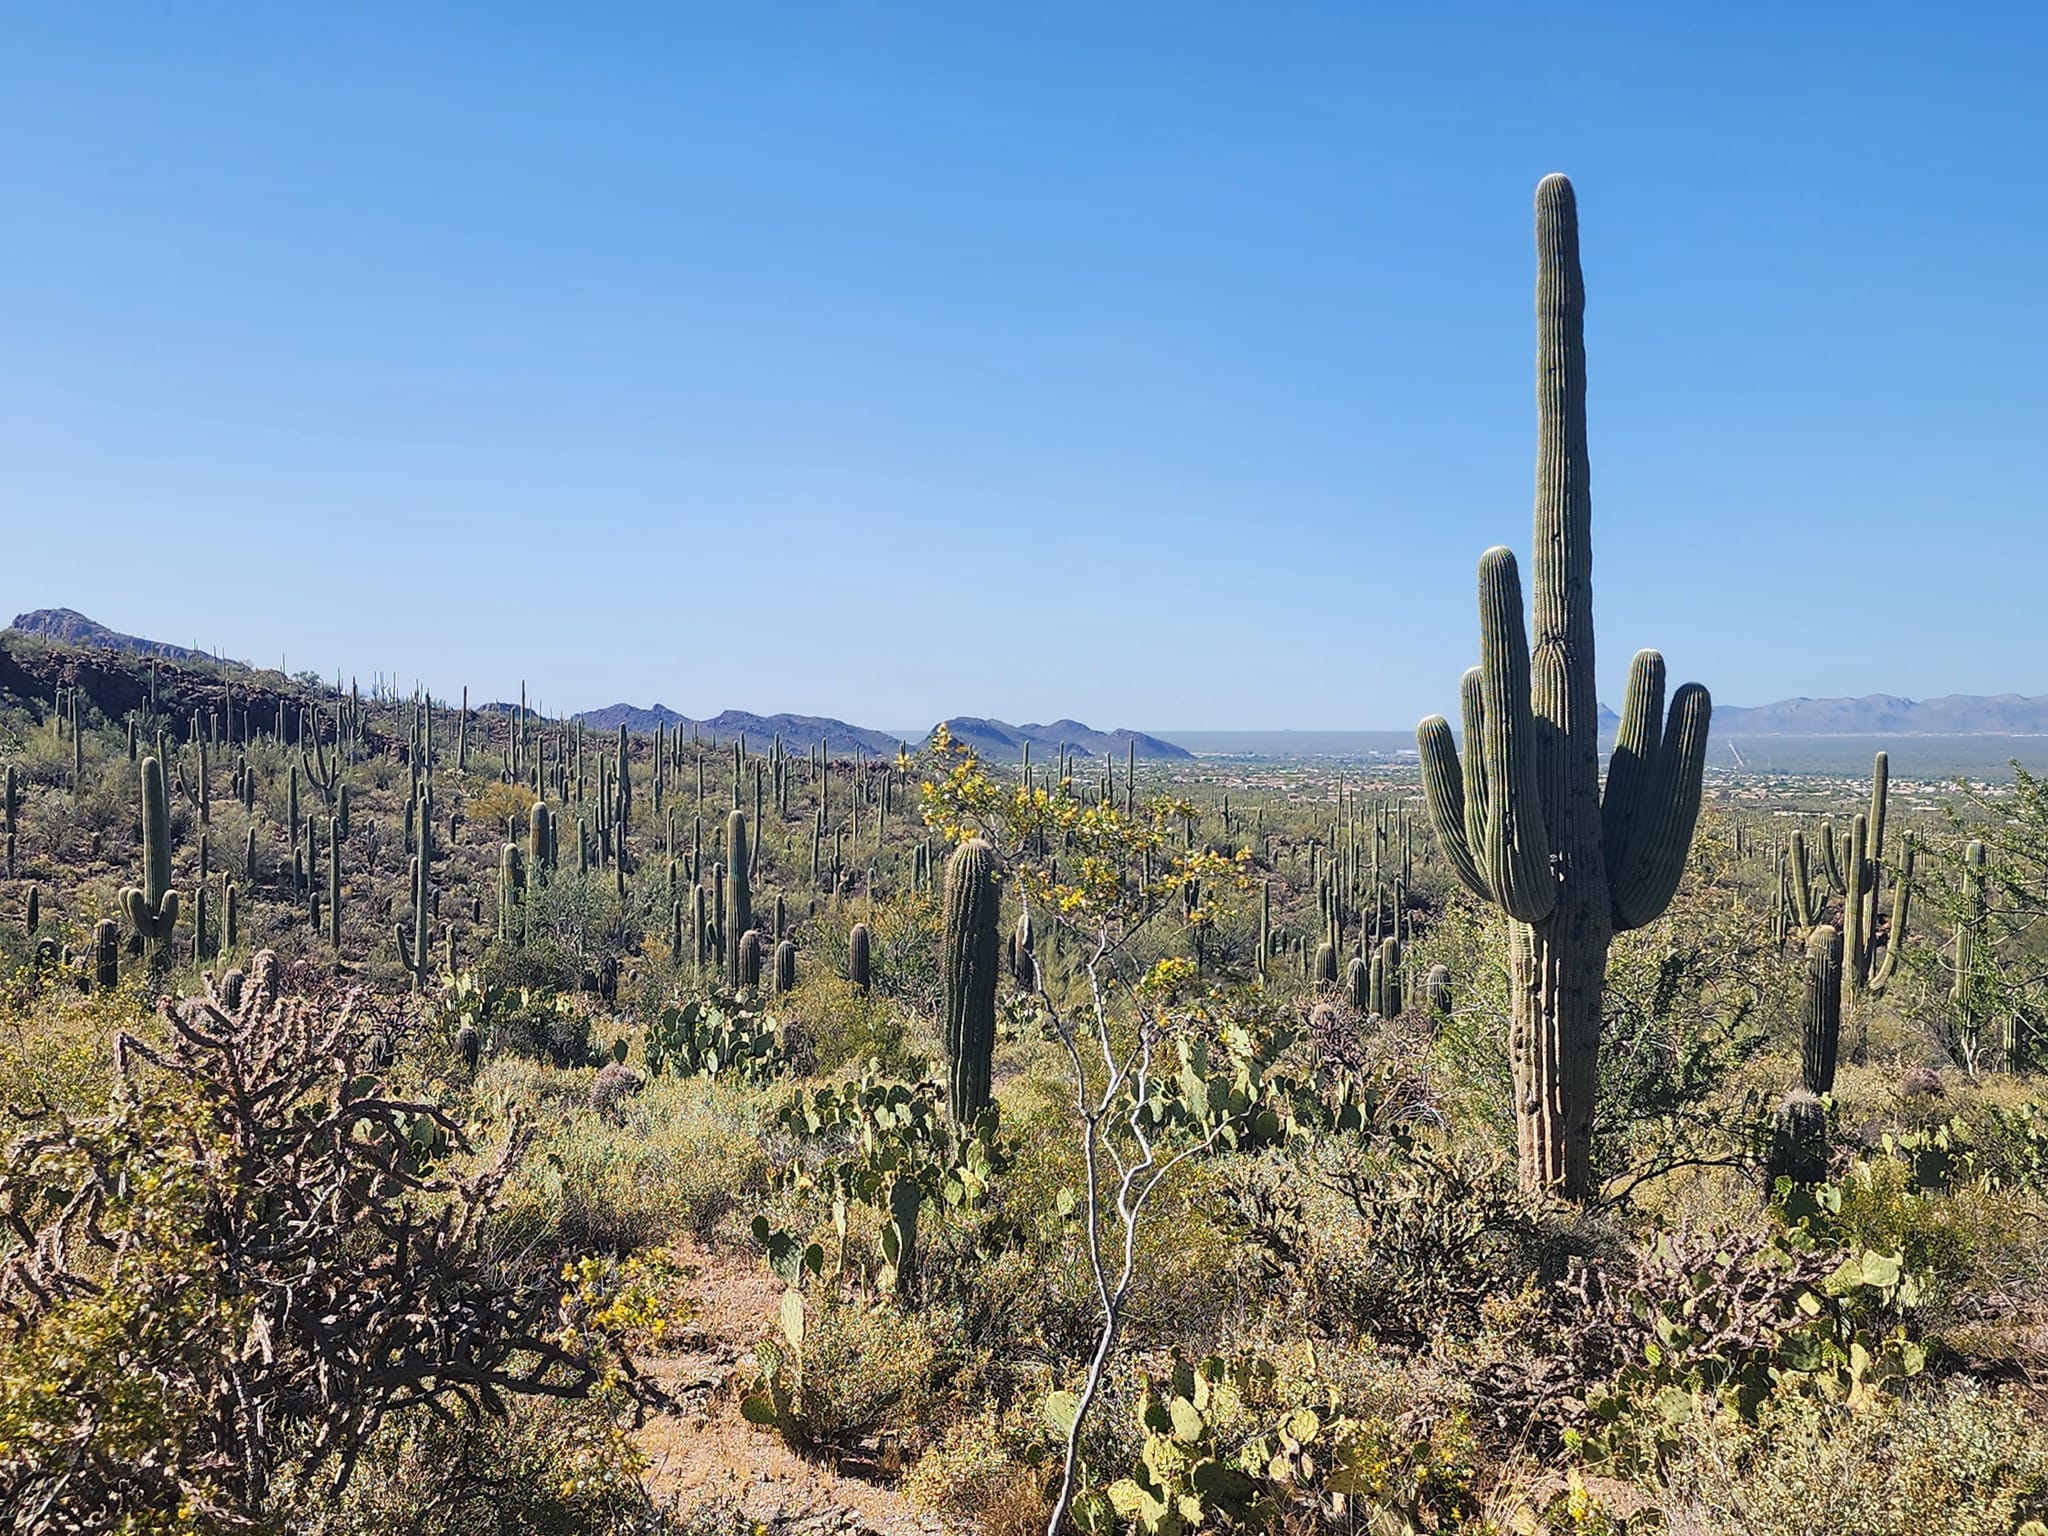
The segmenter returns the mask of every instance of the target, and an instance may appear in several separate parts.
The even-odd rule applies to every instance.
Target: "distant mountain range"
[[[982,756],[999,760],[1021,759],[1027,742],[1043,758],[1064,746],[1070,756],[1127,756],[1134,746],[1137,758],[1148,760],[1192,760],[1193,753],[1173,743],[1144,733],[1121,729],[1103,732],[1067,718],[1046,725],[1032,724],[1013,726],[997,720],[961,716],[942,722],[952,738],[973,747]]]
[[[622,723],[634,734],[650,733],[657,727],[686,730],[708,739],[728,741],[744,733],[752,742],[764,742],[780,734],[787,746],[806,746],[823,738],[836,755],[860,751],[893,755],[901,745],[913,745],[930,735],[900,737],[896,733],[855,726],[833,718],[785,714],[766,716],[731,709],[711,718],[694,720],[660,704],[646,708],[620,703],[573,716],[590,728],[614,733]],[[952,737],[992,760],[1012,761],[1022,757],[1027,741],[1043,758],[1052,755],[1063,745],[1071,757],[1126,756],[1134,747],[1138,757],[1149,760],[1181,760],[1193,758],[1185,748],[1153,736],[1128,730],[1100,731],[1073,720],[1017,726],[994,720],[962,716],[943,722]]]
[[[645,708],[619,703],[601,709],[585,711],[571,717],[594,729],[615,733],[622,722],[633,734],[651,734],[656,727],[692,729],[697,736],[716,741],[730,741],[744,734],[752,745],[764,745],[779,735],[788,749],[802,749],[822,739],[834,755],[848,755],[860,752],[893,756],[905,742],[892,733],[855,726],[836,719],[783,713],[767,716],[730,709],[708,719],[693,720],[660,704]]]
[[[2048,697],[2007,693],[1994,696],[1948,695],[1923,701],[1878,693],[1857,698],[1791,699],[1754,707],[1716,705],[1712,721],[1717,737],[1808,736],[2048,736]],[[725,742],[741,735],[764,742],[779,734],[791,747],[824,739],[833,753],[869,752],[893,755],[904,740],[895,733],[855,726],[833,718],[785,714],[765,716],[734,710],[696,721],[658,704],[645,709],[622,703],[574,716],[595,729],[615,731],[622,720],[634,733],[650,733],[656,726],[693,728],[698,735]],[[943,722],[954,737],[994,760],[1016,760],[1028,742],[1037,753],[1050,754],[1064,746],[1071,756],[1125,756],[1134,745],[1138,757],[1149,760],[1186,760],[1194,755],[1173,741],[1131,730],[1098,731],[1072,720],[1020,725],[960,715]],[[101,647],[176,660],[215,659],[203,651],[117,632],[74,610],[40,609],[16,616],[11,629],[61,644]],[[1611,709],[1601,706],[1602,733],[1611,735],[1618,722]],[[513,712],[514,704],[494,704],[482,709]]]
[[[10,628],[58,643],[79,646],[94,646],[177,660],[215,659],[210,654],[190,648],[141,638],[114,631],[73,610],[59,608],[36,610],[15,616]]]
[[[2048,735],[2048,696],[2028,697],[2010,693],[1993,696],[1949,695],[1920,701],[1877,693],[1859,698],[1793,699],[1755,707],[1715,706],[1712,729],[1718,736],[1935,735]]]

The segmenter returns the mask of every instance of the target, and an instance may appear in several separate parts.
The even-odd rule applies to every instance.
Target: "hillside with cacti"
[[[517,702],[295,677],[52,620],[1,634],[0,1102],[10,1113],[0,1202],[0,1510],[19,1531],[352,1532],[1390,1532],[1964,1531],[2042,1536],[2048,1506],[2048,781],[1909,777],[1873,742],[1867,779],[1710,768],[1716,705],[1652,649],[1635,652],[1618,716],[1597,699],[1584,310],[1576,192],[1556,175],[1536,189],[1537,491],[1527,566],[1504,544],[1479,555],[1477,657],[1403,758],[1197,754],[1147,733],[954,717],[915,743],[822,717],[613,707],[558,718]]]

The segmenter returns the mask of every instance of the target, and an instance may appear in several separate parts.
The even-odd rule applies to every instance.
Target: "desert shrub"
[[[524,828],[537,797],[533,789],[524,784],[494,779],[466,798],[465,815],[471,822],[494,829],[502,842],[508,823]],[[524,836],[514,839],[521,843],[523,852]]]
[[[1045,1530],[1050,1512],[1042,1477],[1033,1464],[1042,1454],[1043,1427],[1036,1414],[1002,1413],[991,1410],[954,1422],[915,1463],[903,1479],[903,1492],[920,1506],[995,1536],[1036,1536]]]
[[[865,922],[870,928],[873,995],[915,1015],[933,1016],[938,1012],[941,994],[938,957],[942,914],[936,896],[907,892],[884,901],[831,905],[805,926],[812,952],[826,959],[822,965],[810,968],[811,976],[822,970],[836,976],[843,970],[848,935],[855,922]]]
[[[1967,1381],[1907,1396],[1851,1405],[1792,1394],[1775,1395],[1751,1423],[1715,1412],[1703,1402],[1676,1419],[1676,1445],[1659,1490],[1672,1527],[1711,1536],[1973,1536],[2009,1536],[2028,1522],[2048,1517],[2048,1432],[2038,1411],[2016,1391],[1995,1391]]]
[[[1375,1154],[1341,1137],[1235,1164],[1224,1176],[1230,1214],[1246,1246],[1240,1250],[1241,1275],[1252,1294],[1293,1295],[1309,1327],[1342,1337],[1368,1336],[1408,1350],[1478,1331],[1487,1301],[1516,1293],[1532,1281],[1554,1285],[1570,1260],[1601,1241],[1602,1228],[1570,1208],[1521,1190],[1512,1167],[1494,1153],[1461,1148],[1430,1134],[1395,1138]]]
[[[1872,1249],[1901,1254],[1904,1268],[1919,1279],[1923,1303],[1943,1305],[1972,1275],[1978,1234],[1967,1199],[1917,1189],[1909,1165],[1895,1158],[1857,1159],[1839,1185],[1839,1207],[1828,1213],[1827,1228],[1833,1240],[1844,1249]]]
[[[828,1294],[798,1306],[794,1290],[786,1300],[782,1335],[756,1345],[752,1383],[741,1406],[749,1421],[772,1428],[793,1446],[851,1451],[889,1423],[898,1446],[921,1420],[930,1391],[934,1353],[930,1333],[917,1314],[901,1311],[891,1304],[837,1299]]]
[[[787,1015],[793,1033],[802,1039],[819,1073],[829,1075],[846,1067],[876,1062],[884,1073],[897,1076],[914,1072],[918,1066],[906,1048],[906,1025],[900,1007],[874,993],[862,994],[840,975],[814,966],[786,998],[777,999],[777,1007]]]
[[[105,1108],[112,1078],[113,1042],[117,1030],[135,1025],[141,1012],[141,999],[133,984],[109,993],[85,993],[21,972],[0,1001],[0,1105],[25,1114],[53,1109],[79,1115]]]
[[[916,1425],[929,1395],[934,1352],[929,1332],[915,1319],[888,1307],[850,1305],[822,1307],[805,1338],[805,1390],[803,1408],[810,1443],[846,1446],[887,1424]]]
[[[534,1247],[555,1255],[588,1252],[622,1254],[671,1241],[684,1233],[707,1234],[724,1214],[758,1196],[766,1186],[767,1163],[759,1138],[759,1102],[735,1088],[705,1079],[652,1078],[641,1094],[619,1101],[611,1118],[585,1107],[595,1074],[528,1073],[560,1081],[561,1090],[542,1111],[534,1156],[506,1191],[506,1204],[498,1222],[498,1241],[509,1249]],[[499,1078],[479,1083],[479,1097],[518,1096]]]
[[[308,1536],[376,1536],[400,1530],[423,1536],[622,1536],[660,1529],[639,1476],[644,1464],[612,1414],[599,1404],[527,1401],[511,1405],[503,1417],[466,1415],[444,1419],[414,1415],[374,1437],[341,1497],[330,1502],[324,1489],[312,1490]]]
[[[515,942],[493,941],[479,969],[492,984],[509,989],[573,991],[584,987],[611,993],[626,962],[639,951],[648,929],[665,925],[666,909],[655,911],[660,886],[644,880],[631,883],[623,901],[609,872],[578,875],[570,863],[527,897],[522,907],[523,937]]]
[[[1824,1218],[1835,1191],[1825,1186],[1816,1196],[1822,1212],[1784,1229],[1668,1233],[1634,1252],[1630,1264],[1583,1270],[1571,1289],[1581,1305],[1565,1347],[1581,1372],[1615,1371],[1609,1382],[1584,1393],[1587,1419],[1568,1440],[1593,1458],[1620,1467],[1653,1465],[1670,1452],[1674,1427],[1699,1399],[1752,1424],[1775,1394],[1804,1394],[1821,1401],[1870,1404],[1923,1372],[1927,1350],[1919,1340],[1920,1285],[1898,1255],[1841,1243]]]

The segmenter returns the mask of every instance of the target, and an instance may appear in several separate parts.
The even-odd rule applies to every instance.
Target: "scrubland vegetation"
[[[2023,773],[2000,789],[1828,783],[1764,797],[1702,777],[1710,705],[1640,654],[1604,781],[1595,744],[1576,249],[1568,186],[1539,194],[1545,401],[1531,631],[1512,556],[1482,566],[1482,664],[1466,682],[1462,740],[1426,721],[1420,764],[1342,771],[1066,758],[995,770],[938,736],[913,758],[847,760],[802,743],[586,735],[574,723],[6,638],[0,744],[7,765],[0,1085],[10,1139],[0,1201],[0,1511],[21,1531],[678,1532],[859,1524],[1011,1532],[2030,1532],[2048,1529],[2048,1114],[2042,1106],[2048,787]]]

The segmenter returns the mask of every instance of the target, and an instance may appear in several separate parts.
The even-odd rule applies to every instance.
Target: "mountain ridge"
[[[1071,757],[1124,756],[1133,750],[1140,760],[1192,760],[1193,754],[1179,745],[1153,735],[1122,728],[1105,732],[1095,730],[1077,721],[1065,718],[1045,725],[1034,723],[1014,726],[1002,721],[980,717],[956,716],[941,722],[952,738],[974,748],[982,756],[1003,760],[1021,759],[1027,744],[1049,753],[1064,748]]]
[[[2007,692],[1993,695],[1949,694],[1921,700],[1878,692],[1857,697],[1789,698],[1755,706],[1716,704],[1712,729],[1717,736],[2048,736],[2048,697]],[[731,709],[706,719],[693,719],[658,703],[645,708],[621,702],[569,716],[597,729],[615,730],[622,721],[636,734],[683,726],[716,740],[781,735],[793,742],[825,739],[832,751],[893,753],[909,740],[895,732],[861,727],[836,718],[785,713],[766,715]],[[1133,748],[1147,760],[1186,760],[1194,755],[1166,737],[1124,728],[1101,732],[1072,719],[1014,725],[990,718],[960,715],[942,721],[954,737],[990,757],[1007,760],[1021,756],[1025,743],[1049,752],[1064,746],[1074,757],[1123,756]],[[10,629],[61,645],[92,646],[180,661],[224,659],[203,651],[116,631],[70,608],[44,608],[17,614]],[[1599,713],[1602,734],[1611,734],[1619,721],[1604,703]],[[514,711],[513,704],[479,706]]]

